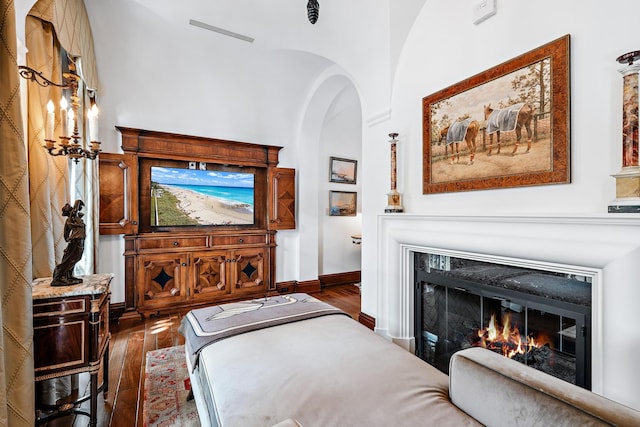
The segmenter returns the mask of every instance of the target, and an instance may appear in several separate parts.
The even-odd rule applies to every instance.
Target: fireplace
[[[449,359],[456,351],[473,346],[484,347],[573,384],[590,389],[591,277],[540,270],[434,254],[416,252],[414,261],[415,281],[415,341],[416,355],[448,375]]]
[[[373,225],[364,222],[363,232],[368,236],[363,242],[362,311],[375,318],[375,332],[411,352],[415,351],[415,259],[415,253],[434,254],[586,277],[591,277],[590,368],[591,390],[608,398],[640,410],[640,371],[637,364],[637,356],[640,351],[640,330],[637,326],[637,314],[640,297],[640,215],[620,214],[503,216],[380,214]],[[364,269],[366,261],[373,267]]]

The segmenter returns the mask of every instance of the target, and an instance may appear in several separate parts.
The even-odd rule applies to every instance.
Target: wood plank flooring
[[[109,362],[109,388],[106,400],[101,393],[98,399],[97,427],[143,427],[142,408],[144,390],[145,356],[147,351],[184,344],[184,337],[177,331],[184,313],[155,316],[145,320],[139,318],[122,320],[118,323],[112,323]],[[312,295],[317,298],[341,309],[357,320],[360,312],[360,297],[359,288],[354,285],[340,285],[323,288],[321,292]],[[84,427],[89,425],[88,417],[80,415],[70,415],[52,420],[40,425],[47,427]],[[88,390],[88,375],[80,374],[80,390]],[[81,407],[88,408],[88,402],[84,402]]]

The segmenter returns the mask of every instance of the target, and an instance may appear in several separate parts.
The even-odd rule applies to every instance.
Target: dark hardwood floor
[[[142,406],[144,390],[145,356],[147,351],[184,344],[184,339],[177,330],[184,313],[157,316],[144,320],[137,318],[120,320],[120,323],[111,323],[111,335],[109,365],[109,391],[105,400],[101,393],[98,402],[97,427],[143,427]],[[323,288],[322,292],[313,294],[317,298],[341,309],[357,320],[360,312],[360,299],[359,288],[354,285],[337,285]],[[69,415],[40,424],[47,427],[88,427],[89,418],[81,415]],[[80,374],[80,390],[88,390],[88,377],[84,374]],[[88,408],[88,402],[84,402],[81,407]]]

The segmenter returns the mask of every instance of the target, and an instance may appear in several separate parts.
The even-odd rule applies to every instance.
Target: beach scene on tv
[[[151,184],[150,188],[151,204],[151,226],[228,225],[250,225],[254,223],[254,175],[250,173],[185,169],[153,166],[151,170]]]

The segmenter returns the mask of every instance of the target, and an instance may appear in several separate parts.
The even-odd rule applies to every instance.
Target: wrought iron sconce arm
[[[42,73],[30,67],[21,65],[18,67],[20,76],[26,79],[36,83],[43,87],[54,86],[59,87],[65,89],[70,88],[70,83],[68,80],[61,84],[56,83],[44,77]]]

